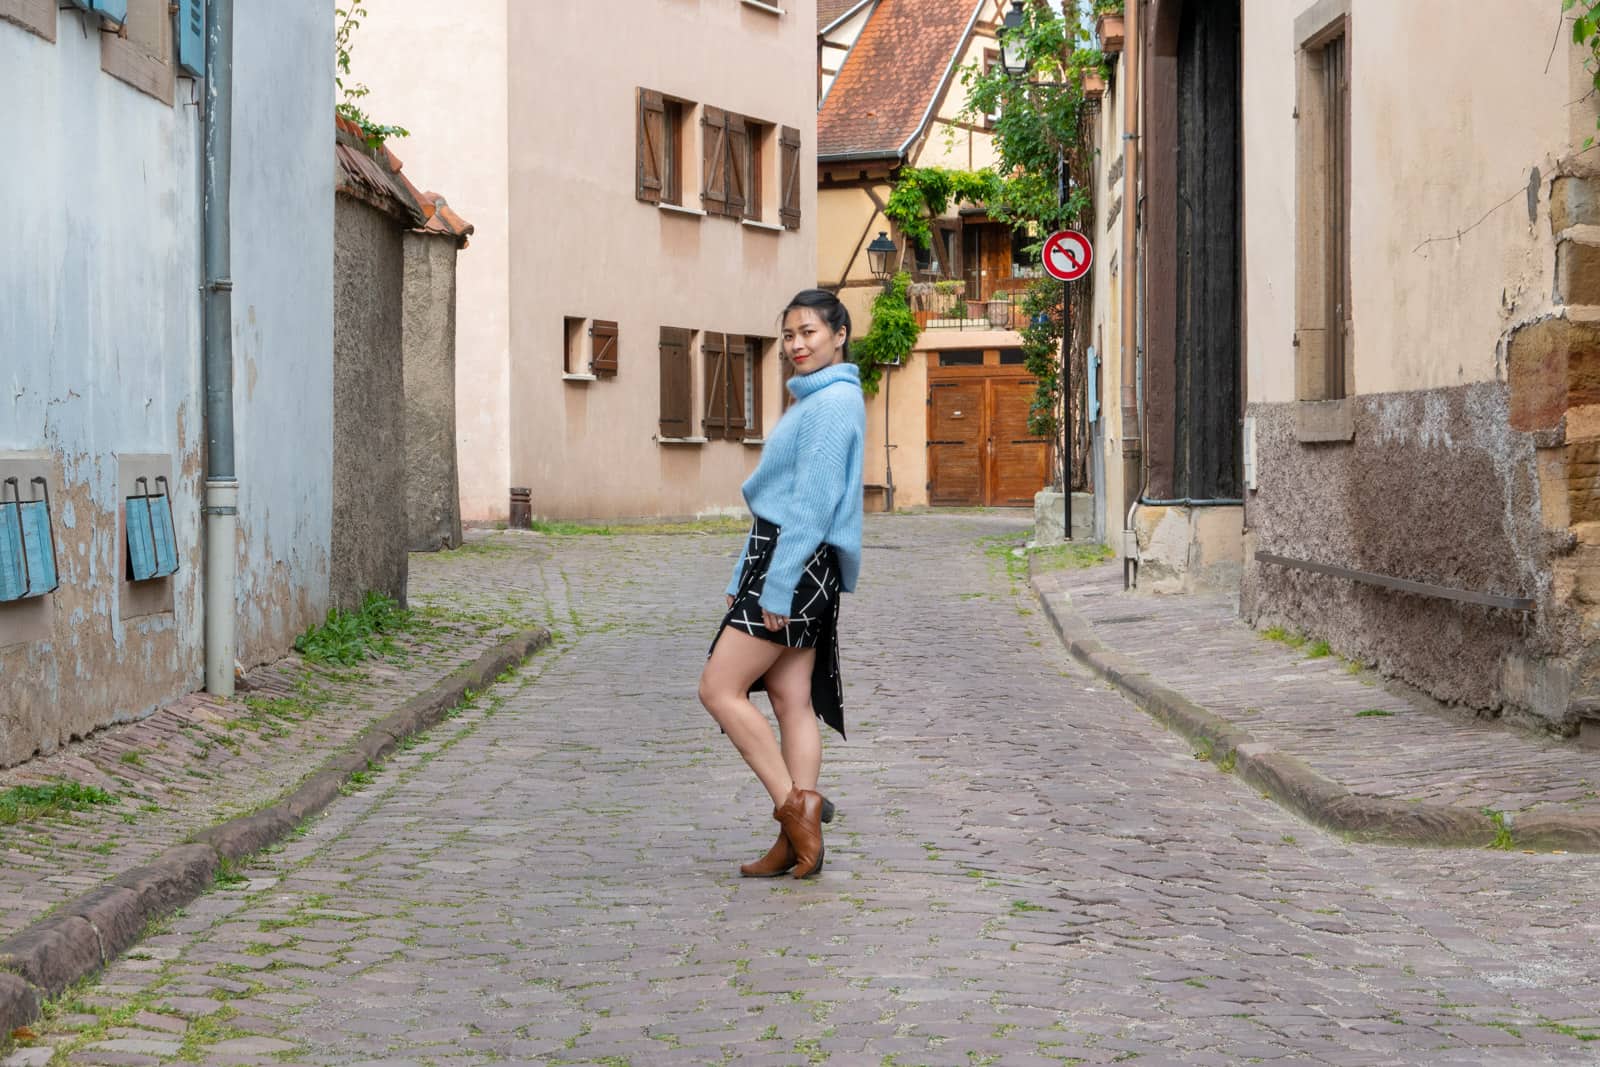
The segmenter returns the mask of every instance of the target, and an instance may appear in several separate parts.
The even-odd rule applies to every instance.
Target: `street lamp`
[[[1023,0],[1012,0],[1012,7],[1003,18],[1002,53],[1002,65],[1007,74],[1014,76],[1020,76],[1027,73],[1029,64],[1025,55],[1021,33],[1025,20],[1023,8]]]
[[[894,273],[893,263],[898,251],[893,240],[888,237],[886,231],[880,231],[878,235],[866,248],[871,272],[888,292]],[[884,364],[885,468],[885,494],[884,507],[886,512],[893,512],[895,487],[893,479],[891,454],[894,447],[889,441],[890,395],[888,366],[898,366],[897,362],[893,364]]]
[[[870,270],[875,279],[887,286],[893,274],[893,260],[897,252],[897,247],[883,230],[866,248]]]

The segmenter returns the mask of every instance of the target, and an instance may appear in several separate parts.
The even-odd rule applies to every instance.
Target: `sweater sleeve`
[[[777,540],[763,586],[760,607],[776,615],[787,616],[792,609],[795,590],[805,566],[825,538],[838,505],[847,489],[850,438],[848,430],[836,416],[837,408],[817,404],[799,426],[797,469],[791,489],[792,504]]]

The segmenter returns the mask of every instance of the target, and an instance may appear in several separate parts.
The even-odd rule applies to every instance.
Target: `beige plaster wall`
[[[458,261],[456,422],[463,518],[470,520],[504,518],[508,510],[509,468],[508,259],[511,237],[508,221],[507,148],[507,0],[465,0],[447,5],[417,0],[387,0],[371,6],[352,42],[352,77],[372,89],[362,107],[379,121],[406,126],[411,136],[391,142],[389,147],[405,162],[405,173],[420,189],[440,192],[477,229]]]
[[[880,230],[891,230],[889,222],[879,211],[867,189],[856,186],[822,188],[818,190],[818,215],[817,240],[818,284],[829,287],[852,281],[868,282],[872,280],[864,250],[863,233],[869,241]],[[880,199],[886,199],[890,187],[885,184],[874,188]],[[868,323],[859,319],[856,325],[864,331]]]
[[[1545,0],[1496,0],[1494,14],[1462,18],[1460,5],[1443,0],[1350,0],[1352,97],[1352,265],[1355,389],[1362,394],[1454,386],[1497,378],[1497,342],[1509,323],[1548,308],[1551,236],[1530,222],[1526,193],[1534,167],[1547,179],[1569,138],[1570,73],[1562,61],[1545,70],[1556,14]],[[1313,4],[1279,0],[1243,0],[1245,221],[1250,401],[1293,401],[1295,157],[1295,18]]]
[[[1125,177],[1112,181],[1109,175],[1123,152],[1121,101],[1113,86],[1108,88],[1093,126],[1099,157],[1095,166],[1095,231],[1091,236],[1096,259],[1089,278],[1093,289],[1092,342],[1101,361],[1098,385],[1100,405],[1098,429],[1090,441],[1097,441],[1101,481],[1095,486],[1097,506],[1102,509],[1104,538],[1121,556],[1125,545],[1119,533],[1125,522],[1125,481],[1122,458],[1121,388],[1122,384],[1121,246],[1126,216]],[[1113,203],[1121,200],[1115,219],[1109,216]]]
[[[739,485],[758,460],[758,449],[735,442],[664,446],[657,439],[660,404],[658,339],[661,326],[775,337],[779,310],[795,291],[814,285],[817,274],[815,159],[815,8],[812,0],[794,0],[781,16],[737,4],[634,5],[625,19],[605,4],[513,5],[509,13],[508,50],[520,58],[509,73],[510,181],[510,477],[533,488],[534,514],[552,517],[674,516],[742,508]],[[685,139],[685,157],[699,161],[699,107],[710,105],[801,130],[801,229],[791,232],[658,208],[635,199],[636,88],[648,87],[696,103]],[[618,321],[620,373],[597,382],[563,382],[562,317]],[[776,419],[780,394],[776,356],[767,360],[764,388],[768,426]],[[769,220],[777,220],[778,152],[772,145],[764,178]],[[697,166],[695,181],[685,181],[685,206],[699,208]],[[605,40],[603,50],[573,48],[571,42]],[[701,362],[694,360],[698,417]]]
[[[894,446],[891,460],[896,488],[895,501],[897,509],[926,506],[928,501],[927,483],[927,353],[917,350],[901,368],[886,371],[887,391],[882,386],[876,396],[867,398],[867,434],[864,458],[864,483],[884,484],[886,471],[885,432],[885,407],[888,402],[888,439]]]

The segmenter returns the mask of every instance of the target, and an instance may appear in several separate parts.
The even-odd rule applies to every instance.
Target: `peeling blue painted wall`
[[[102,71],[100,35],[90,16],[62,9],[54,43],[0,21],[0,99],[5,100],[8,165],[0,170],[0,197],[8,218],[0,270],[0,452],[43,452],[49,465],[62,579],[47,637],[0,647],[0,767],[110,723],[140,716],[202,684],[200,496],[203,476],[199,86],[181,78],[171,107]],[[236,41],[233,236],[237,443],[241,498],[238,581],[240,658],[251,664],[282,654],[295,634],[325,613],[331,524],[333,104],[332,0],[301,0],[293,5],[240,4]],[[122,620],[118,455],[171,455],[174,513],[183,566],[172,582],[172,611]]]

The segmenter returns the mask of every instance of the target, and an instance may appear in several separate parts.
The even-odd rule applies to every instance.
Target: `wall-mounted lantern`
[[[867,247],[869,267],[875,279],[887,285],[893,274],[893,261],[898,249],[894,242],[890,239],[885,231],[881,231],[878,235]]]

